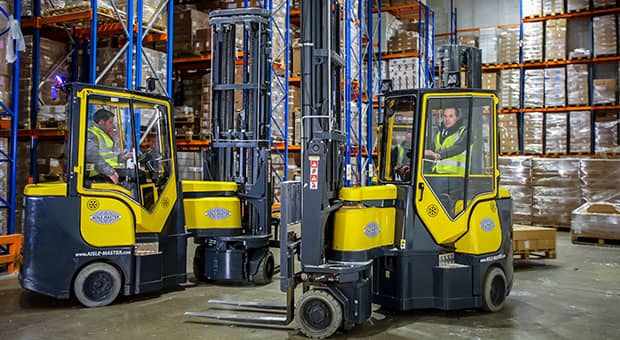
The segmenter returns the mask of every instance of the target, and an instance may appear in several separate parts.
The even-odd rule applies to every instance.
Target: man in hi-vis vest
[[[100,109],[93,115],[93,121],[89,122],[88,127],[86,157],[86,162],[93,165],[94,169],[89,171],[89,177],[95,180],[101,178],[108,178],[116,185],[119,180],[119,176],[115,169],[121,167],[122,162],[126,161],[133,156],[132,152],[122,154],[117,141],[114,135],[114,114],[106,109]]]
[[[434,150],[425,150],[424,156],[433,158],[435,163],[432,169],[434,173],[443,174],[465,174],[467,141],[466,127],[464,126],[458,110],[454,106],[443,110],[442,116],[443,120],[442,128],[435,137],[435,146]]]

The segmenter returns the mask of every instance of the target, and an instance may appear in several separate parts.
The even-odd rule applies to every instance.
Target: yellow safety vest
[[[114,148],[114,142],[112,138],[104,131],[100,127],[96,126],[92,126],[88,128],[88,131],[92,133],[97,137],[99,146],[99,154],[105,161],[107,163],[114,168],[118,168],[118,155]],[[95,170],[91,170],[88,176],[95,176],[100,173]]]
[[[457,174],[465,175],[466,157],[466,149],[463,152],[454,156],[443,159],[437,160],[433,168],[434,173]],[[454,145],[457,139],[461,137],[466,127],[461,127],[457,132],[450,135],[445,138],[442,143],[440,142],[441,138],[441,132],[436,135],[435,151],[439,153],[442,149],[446,149]]]

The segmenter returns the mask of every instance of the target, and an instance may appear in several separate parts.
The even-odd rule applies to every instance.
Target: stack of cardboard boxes
[[[516,108],[520,107],[520,69],[504,69],[506,70],[501,70],[500,75],[501,84],[500,89],[500,106],[503,108]]]
[[[605,112],[601,113],[597,113],[595,119],[595,132],[594,136],[595,148],[595,153],[619,153],[620,149],[618,145],[619,119],[617,113],[613,112],[610,113]]]
[[[388,77],[393,81],[393,90],[409,89],[416,88],[420,86],[417,79],[418,69],[418,58],[398,58],[394,59],[388,60]]]
[[[571,111],[569,114],[569,124],[570,128],[569,135],[570,137],[569,152],[574,153],[591,153],[591,113],[588,111]]]
[[[482,64],[496,64],[498,61],[498,48],[499,44],[498,35],[497,29],[493,27],[489,28],[481,28],[479,32],[479,43],[482,55]]]
[[[210,28],[207,13],[192,9],[175,9],[174,18],[174,54],[178,56],[190,54],[200,54],[204,52],[207,47],[205,37],[209,41],[211,38],[210,33],[204,31]],[[197,34],[200,29],[200,35]]]
[[[543,22],[527,22],[522,25],[523,29],[523,47],[522,45],[523,61],[526,62],[534,62],[543,60],[543,37],[544,39],[543,30]]]
[[[499,157],[500,183],[500,187],[507,189],[511,193],[513,207],[512,212],[512,222],[518,224],[526,224],[528,225],[532,223],[532,196],[531,175],[532,157]]]
[[[529,69],[524,71],[524,91],[523,95],[524,99],[523,106],[529,108],[538,108],[543,107],[544,101],[544,95],[545,75],[543,69]]]
[[[548,68],[544,69],[544,87],[545,97],[544,99],[545,107],[562,107],[566,105],[566,70],[563,66],[558,68]]]
[[[523,121],[523,152],[526,154],[543,154],[543,138],[544,128],[543,124],[544,118],[544,114],[541,112],[526,112],[522,114],[524,118]]]
[[[617,54],[617,34],[616,17],[615,13],[610,15],[598,16],[593,17],[594,48],[594,56],[597,57]]]
[[[593,79],[593,96],[592,100],[594,105],[616,104],[616,99],[617,83],[618,79],[614,78],[607,79]]]
[[[543,0],[542,3],[542,14],[546,16],[562,14],[564,13],[564,0]]]
[[[571,222],[571,214],[574,209],[580,206],[581,202],[580,197],[579,160],[568,158],[549,159],[537,158],[532,159],[532,184],[533,188],[532,209],[532,222],[535,224],[561,226],[570,226]]]
[[[519,63],[519,27],[511,27],[500,30],[499,40],[500,52],[500,63],[502,64]]]
[[[587,105],[589,100],[589,87],[588,85],[589,73],[587,64],[570,64],[566,66],[567,76],[567,95],[568,105],[571,106]]]
[[[620,159],[581,159],[580,164],[581,196],[583,202],[598,202],[603,201],[620,203]]]
[[[522,15],[524,18],[541,16],[542,12],[542,0],[524,0],[521,2],[522,6]]]
[[[518,153],[519,151],[518,126],[516,114],[499,114],[498,117],[499,134],[500,148],[500,152],[503,154],[511,154]]]
[[[556,60],[562,60],[566,59],[566,35],[567,23],[566,19],[555,19],[553,20],[547,20],[545,23],[546,26],[545,31],[545,61]]]
[[[546,113],[545,126],[545,153],[550,154],[564,154],[568,152],[568,115],[564,112],[557,113]]]
[[[567,5],[566,3],[567,11],[567,12],[571,13],[572,12],[577,12],[581,11],[586,10],[589,8],[589,0],[567,0]]]

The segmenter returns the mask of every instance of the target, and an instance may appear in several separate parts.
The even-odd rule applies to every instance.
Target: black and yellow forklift
[[[295,318],[304,335],[314,338],[327,338],[340,329],[350,329],[370,319],[373,303],[395,310],[436,308],[446,310],[477,308],[496,312],[503,307],[512,286],[513,274],[512,256],[511,201],[509,193],[498,186],[497,96],[491,91],[472,89],[416,89],[385,92],[376,183],[363,187],[344,187],[344,141],[340,86],[342,62],[340,55],[340,13],[337,1],[303,1],[301,5],[302,101],[302,182],[282,183],[282,215],[280,228],[281,290],[287,293],[287,303],[280,306],[250,302],[218,301],[214,303],[279,311],[285,315],[255,316],[241,313],[189,312],[190,316],[243,324],[288,325]],[[457,155],[441,156],[445,143],[441,135],[449,125],[458,132],[456,139],[464,145]],[[295,287],[303,286],[303,295],[295,302]],[[301,223],[301,236],[291,227]],[[301,267],[296,269],[296,257]]]
[[[186,260],[187,238],[191,236],[198,245],[194,260],[194,273],[203,280],[269,283],[275,268],[273,256],[269,250],[271,231],[270,131],[269,94],[270,89],[268,11],[253,9],[215,11],[211,12],[211,23],[214,27],[214,59],[219,61],[213,68],[213,133],[205,181],[181,181],[178,176],[171,99],[143,91],[133,91],[79,83],[63,85],[61,89],[67,97],[64,177],[58,182],[27,185],[24,192],[23,263],[19,278],[22,288],[61,299],[74,296],[86,307],[108,306],[119,294],[130,295],[159,290],[186,282]],[[88,131],[94,125],[93,116],[102,109],[113,114],[109,149],[113,144],[116,154],[129,155],[113,167],[119,178],[117,183],[96,171],[95,164],[90,163],[87,150]],[[235,48],[237,33],[248,46],[248,52],[238,59]],[[241,109],[234,108],[236,99],[240,103]]]

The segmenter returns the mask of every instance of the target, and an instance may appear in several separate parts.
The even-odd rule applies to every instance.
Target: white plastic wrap
[[[393,90],[410,89],[420,87],[417,77],[419,73],[418,58],[413,57],[411,58],[400,58],[388,60],[388,77],[393,81]]]
[[[581,195],[583,202],[589,202],[602,201],[620,203],[620,159],[581,159],[580,165]]]
[[[548,15],[554,15],[563,14],[564,12],[564,0],[543,0],[542,3],[542,11],[543,15],[547,16]]]
[[[524,153],[529,154],[542,154],[543,150],[543,112],[526,112],[522,114],[524,118],[523,129],[523,149]]]
[[[610,104],[615,104],[616,102],[617,78],[611,78],[607,79],[593,79],[593,105]]]
[[[498,64],[498,52],[499,44],[498,33],[496,28],[490,27],[492,28],[481,28],[479,32],[479,43],[482,55],[482,64]]]
[[[524,62],[531,61],[543,61],[543,50],[542,46],[543,38],[543,22],[528,22],[523,24],[523,45],[522,49]]]
[[[569,106],[587,105],[589,98],[589,87],[588,85],[589,73],[587,64],[570,64],[566,66],[567,76],[567,97]]]
[[[548,158],[534,158],[532,161],[532,173],[533,195],[532,217],[533,223],[538,224],[562,226],[570,226],[571,211],[581,204],[580,198],[579,159],[565,158],[552,159]]]
[[[519,28],[511,27],[509,28],[505,28],[500,30],[499,38],[500,56],[500,60],[499,58],[501,64],[514,63],[519,63]]]
[[[610,15],[599,16],[593,17],[594,46],[594,56],[596,57],[610,55],[615,55],[617,52],[617,46],[616,17],[615,13]]]
[[[524,71],[524,107],[532,108],[536,108],[543,107],[545,90],[544,92],[545,78],[545,73],[543,69],[529,69]]]
[[[554,60],[562,60],[566,59],[566,39],[567,23],[566,19],[546,20],[545,39],[545,61]]]
[[[531,184],[532,157],[528,156],[514,156],[512,157],[499,157],[498,162],[500,173],[500,185],[530,186]]]
[[[596,8],[600,8],[611,7],[617,5],[616,0],[593,0],[593,7]]]
[[[567,140],[568,128],[568,115],[564,112],[562,113],[546,113],[545,126],[545,132],[546,136],[545,141],[545,153],[550,154],[564,154],[568,152]]]
[[[500,147],[500,153],[505,154],[511,154],[518,153],[519,151],[518,126],[516,114],[498,114],[498,128]]]
[[[586,10],[589,8],[589,0],[567,0],[567,12],[576,12]]]
[[[500,75],[500,106],[503,108],[518,108],[520,105],[520,69],[507,69],[505,70],[501,70]]]
[[[597,114],[595,124],[595,153],[619,153],[620,149],[618,145],[618,130],[620,122],[616,113],[610,113],[606,114]]]
[[[522,0],[522,14],[524,18],[541,16],[542,12],[542,0]]]
[[[566,79],[566,71],[564,67],[558,68],[549,68],[545,69],[545,82],[544,86],[545,92],[545,107],[561,107],[566,105],[566,89],[565,85]]]
[[[620,238],[620,205],[606,202],[593,202],[591,203],[586,203],[576,209],[572,213],[572,217],[571,230],[573,234],[577,236],[607,239],[616,239]]]
[[[532,188],[528,186],[514,185],[504,185],[500,184],[500,187],[506,189],[510,192],[512,200],[512,220],[513,224],[523,224],[528,225],[532,224]]]
[[[591,153],[591,111],[573,111],[569,113],[569,124],[570,128],[569,135],[570,139],[569,150],[572,153]]]

